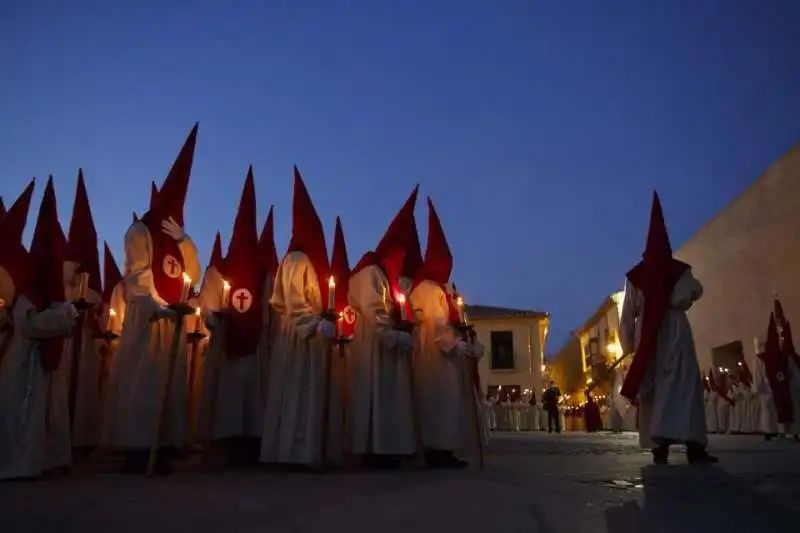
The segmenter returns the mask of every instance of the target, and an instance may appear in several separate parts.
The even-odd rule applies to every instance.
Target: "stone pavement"
[[[800,522],[800,443],[784,440],[768,442],[757,436],[711,436],[710,448],[722,459],[718,467],[687,466],[682,453],[674,453],[671,465],[655,467],[648,455],[637,448],[635,435],[588,434],[495,434],[483,470],[473,467],[461,472],[344,472],[325,474],[281,474],[263,471],[238,471],[196,465],[165,478],[147,479],[113,473],[97,464],[77,470],[72,477],[52,481],[0,483],[0,532],[162,532],[223,533],[248,532],[437,533],[499,532],[554,533],[759,532],[795,529]]]

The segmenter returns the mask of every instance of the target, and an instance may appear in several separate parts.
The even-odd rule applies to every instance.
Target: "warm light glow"
[[[109,314],[111,317],[115,317],[117,314],[115,310],[113,309],[109,309]]]
[[[590,377],[589,376],[586,380],[587,385],[588,384],[591,384],[593,381],[594,380]]]
[[[398,293],[396,297],[397,302],[401,305],[404,305],[406,301],[406,298],[404,294],[402,293]]]
[[[201,310],[198,306],[195,310],[195,314],[198,318],[199,317],[201,313]]]
[[[191,282],[191,278],[188,274],[184,272],[182,275],[183,278],[183,282],[186,284],[190,284]]]
[[[609,343],[606,348],[608,353],[613,354],[617,353],[617,347],[616,343]]]
[[[335,280],[333,276],[330,276],[328,282],[328,287],[331,289],[335,288],[336,285]]]
[[[543,364],[541,366],[541,371],[543,374],[546,370],[546,366],[547,365]]]
[[[222,282],[224,290],[230,290],[231,287],[229,283],[225,280],[222,281]]]
[[[741,367],[743,365],[741,361],[737,363],[739,367],[740,366]]]
[[[462,297],[460,296],[459,295],[456,299],[456,304],[458,307],[462,307],[464,306],[464,302]]]

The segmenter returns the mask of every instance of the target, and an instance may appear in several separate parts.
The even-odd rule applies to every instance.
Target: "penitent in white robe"
[[[759,405],[759,417],[758,431],[770,435],[779,433],[779,425],[777,419],[777,414],[770,385],[767,377],[764,364],[760,357],[756,357],[753,366],[753,382],[752,386],[753,390],[757,396]]]
[[[732,398],[730,391],[725,395],[719,394],[718,393],[716,401],[717,427],[719,433],[730,433],[731,429],[731,417],[732,407],[733,407],[728,399]]]
[[[200,437],[205,438],[208,434],[209,418],[213,396],[216,393],[214,427],[210,437],[214,440],[243,436],[261,437],[264,414],[263,402],[259,392],[263,379],[258,351],[246,356],[228,358],[226,351],[223,326],[212,313],[221,308],[223,295],[223,280],[216,268],[212,266],[207,269],[205,280],[199,298],[211,336],[206,353],[203,375],[203,382],[200,406]]]
[[[76,387],[75,406],[75,419],[72,425],[72,447],[96,447],[100,440],[101,409],[99,385],[102,367],[102,358],[100,353],[101,341],[94,339],[95,330],[90,315],[95,312],[101,301],[100,295],[92,290],[87,290],[86,301],[93,306],[86,311],[86,317],[83,321]],[[67,260],[64,265],[65,285],[65,294],[67,301],[77,301],[80,295],[79,277],[75,275],[77,264]],[[72,380],[74,331],[65,341],[61,365],[57,371],[64,374],[63,378],[67,384],[68,392]]]
[[[488,443],[488,433],[481,410],[482,406],[476,391],[468,385],[467,375],[468,369],[467,358],[457,354],[456,350],[444,348],[443,341],[447,339],[446,332],[449,309],[444,291],[439,285],[426,280],[417,285],[411,294],[410,299],[418,325],[415,332],[415,344],[414,363],[421,414],[421,422],[424,446],[433,449],[450,451],[457,454],[475,450],[477,444],[475,423],[470,402],[476,404],[482,441]],[[479,359],[484,353],[483,345],[475,343],[473,356]]]
[[[624,421],[627,413],[630,408],[630,403],[620,393],[624,379],[624,371],[619,366],[613,370],[613,380],[609,406],[610,408],[609,420],[612,431],[622,431],[626,429]]]
[[[352,277],[349,284],[349,303],[357,315],[354,337],[347,347],[348,404],[347,409],[347,422],[352,453],[361,454],[409,455],[415,452],[412,397],[409,376],[413,347],[404,348],[398,339],[403,334],[393,329],[390,311],[394,305],[388,280],[378,266],[368,266]]]
[[[267,388],[267,399],[263,425],[261,462],[313,466],[322,464],[322,434],[327,351],[330,344],[318,331],[322,306],[317,273],[306,255],[297,251],[289,254],[284,258],[277,272],[273,293],[270,302],[275,311],[278,323],[272,349]],[[328,445],[328,462],[340,462],[342,457],[341,414],[338,383],[340,379],[335,365],[331,376]]]
[[[688,269],[673,288],[669,304],[659,331],[657,348],[653,359],[645,374],[639,393],[639,439],[641,447],[652,448],[657,446],[652,437],[659,437],[681,442],[693,441],[704,445],[708,442],[702,384],[691,328],[686,313],[695,301],[702,297],[702,286]],[[636,319],[642,316],[645,304],[643,295],[626,278],[625,295],[620,322],[620,341],[626,354],[636,349]]]
[[[73,308],[62,305],[38,312],[25,297],[18,297],[12,311],[14,328],[12,338],[0,369],[0,479],[11,479],[37,476],[52,468],[69,466],[71,462],[71,447],[69,430],[68,387],[63,372],[45,373],[42,367],[37,339],[64,337],[70,334],[75,317]],[[0,314],[11,311],[5,308]]]
[[[108,446],[129,449],[149,449],[155,434],[160,398],[167,375],[169,354],[174,330],[174,320],[170,318],[152,319],[163,311],[165,303],[156,292],[151,269],[152,241],[147,227],[138,221],[130,227],[125,237],[125,282],[126,309],[121,335],[109,376],[108,401],[105,419],[105,441]],[[162,434],[161,445],[182,447],[186,443],[187,415],[187,359],[186,328],[184,327],[176,359]],[[186,273],[193,281],[200,278],[200,269],[195,245],[188,236],[177,245],[183,257]],[[186,317],[186,326],[192,317]]]
[[[707,433],[717,433],[718,431],[716,405],[718,394],[714,391],[704,391],[704,406],[706,419]]]
[[[100,357],[100,366],[98,379],[99,417],[99,428],[98,433],[100,442],[105,432],[105,420],[107,404],[109,374],[119,340],[110,341],[102,340],[99,344],[98,352]],[[107,331],[120,337],[125,314],[124,284],[120,282],[114,288],[111,295],[110,302],[103,305],[99,320],[99,324],[102,331]]]

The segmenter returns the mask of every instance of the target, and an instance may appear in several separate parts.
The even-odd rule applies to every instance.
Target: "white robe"
[[[703,388],[690,325],[685,313],[702,294],[702,287],[688,269],[674,286],[670,299],[669,305],[659,330],[656,352],[650,366],[646,371],[639,393],[639,440],[642,447],[655,448],[654,436],[682,442],[692,441],[705,445],[707,441],[707,433],[703,395]],[[636,349],[636,320],[644,311],[644,296],[626,278],[625,295],[620,322],[620,341],[626,354]]]
[[[731,417],[732,407],[733,407],[728,399],[733,398],[730,390],[724,395],[718,393],[716,405],[717,423],[717,428],[719,433],[730,433],[731,429]]]
[[[416,444],[414,432],[413,411],[409,372],[412,363],[413,347],[404,348],[398,339],[404,334],[393,329],[390,312],[394,303],[389,282],[379,267],[370,265],[354,275],[349,282],[349,304],[357,313],[354,337],[347,347],[348,404],[347,409],[347,423],[352,454],[366,454],[409,455],[415,452]]]
[[[147,226],[137,221],[129,229],[125,237],[125,270],[124,277],[126,301],[126,309],[121,336],[110,371],[107,406],[105,420],[105,442],[108,446],[129,449],[149,449],[155,435],[160,398],[167,375],[170,347],[174,331],[174,319],[151,320],[164,306],[164,302],[156,292],[151,269],[152,242]],[[177,353],[167,406],[163,421],[160,445],[182,447],[187,443],[187,357],[186,326]],[[184,261],[186,274],[194,281],[200,278],[200,269],[195,245],[188,236],[177,245]],[[193,317],[185,317],[185,327]]]
[[[414,365],[419,392],[418,396],[421,410],[421,422],[424,445],[429,448],[460,453],[476,450],[476,430],[470,402],[476,404],[481,436],[484,442],[488,442],[488,435],[481,411],[482,405],[474,388],[470,389],[466,378],[468,370],[466,358],[455,354],[453,349],[446,352],[442,348],[443,334],[447,332],[446,326],[449,310],[444,291],[439,285],[426,280],[417,285],[411,294],[410,299],[418,325],[415,332]],[[479,358],[484,354],[483,346],[476,342],[474,355]]]
[[[213,397],[216,393],[214,423],[214,427],[211,436],[213,440],[242,436],[261,437],[264,414],[264,409],[259,390],[262,380],[257,350],[249,355],[231,358],[227,357],[223,330],[212,312],[221,308],[223,293],[223,280],[216,268],[210,266],[207,271],[199,296],[206,323],[211,332],[203,373],[203,384],[200,405],[202,437],[208,435],[209,416]]]
[[[264,416],[261,455],[261,462],[316,466],[322,463],[322,434],[327,351],[330,344],[318,331],[322,306],[318,277],[308,257],[300,252],[292,252],[284,258],[277,272],[273,293],[270,302],[276,313],[278,325],[274,339],[268,379],[266,408]],[[334,371],[331,377],[329,420],[328,462],[340,462],[342,457],[341,440],[341,411],[339,405],[338,377]]]
[[[770,435],[779,433],[779,427],[775,405],[772,396],[772,391],[766,373],[764,364],[760,357],[756,357],[753,369],[753,382],[752,387],[758,398],[759,404],[759,432]]]
[[[718,433],[717,415],[716,406],[718,394],[714,391],[704,391],[704,404],[707,429],[707,433]]]
[[[71,446],[69,430],[68,387],[63,370],[66,361],[61,360],[61,367],[48,375],[42,368],[37,339],[64,337],[70,334],[74,319],[72,310],[64,306],[37,312],[28,299],[21,295],[12,308],[14,328],[13,336],[0,370],[0,479],[11,479],[25,477],[35,477],[52,468],[69,466],[71,462]]]
[[[618,366],[613,371],[613,380],[610,398],[610,411],[609,418],[610,426],[613,431],[621,431],[626,429],[624,423],[627,412],[630,407],[629,402],[620,393],[624,379],[624,371]]]
[[[87,290],[86,301],[93,306],[86,311],[86,317],[83,322],[76,388],[75,405],[75,419],[72,423],[72,447],[94,447],[99,443],[101,422],[100,383],[102,360],[100,349],[102,341],[93,338],[95,331],[89,315],[96,312],[95,307],[100,305],[101,296],[93,290]],[[65,276],[65,294],[67,301],[75,301],[79,299],[80,293],[77,276],[73,275],[78,264],[67,261],[64,266]],[[68,390],[72,380],[74,332],[65,342],[60,371],[64,372]]]
[[[110,371],[118,344],[118,340],[110,341],[101,341],[97,352],[100,356],[100,366],[98,379],[99,427],[98,433],[101,443],[105,430],[105,419],[107,407],[108,386]],[[104,304],[99,321],[101,330],[120,336],[125,315],[124,283],[120,282],[113,288],[109,303]]]

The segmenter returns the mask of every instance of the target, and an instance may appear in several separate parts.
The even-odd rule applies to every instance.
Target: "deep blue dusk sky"
[[[549,353],[622,282],[625,271],[639,259],[644,242],[652,188],[658,188],[676,248],[800,138],[800,2],[789,0],[618,0],[601,2],[569,0],[439,0],[173,1],[7,0],[0,4],[0,194],[10,203],[33,174],[40,178],[36,207],[48,173],[55,174],[62,224],[69,222],[77,168],[83,166],[100,237],[110,241],[121,265],[123,236],[133,212],[146,209],[150,179],[162,180],[193,122],[200,121],[199,141],[187,207],[187,232],[196,240],[205,265],[215,230],[228,237],[248,163],[254,165],[261,220],[275,203],[277,244],[284,250],[290,233],[291,165],[298,164],[330,236],[336,214],[342,216],[352,263],[374,245],[416,181],[435,200],[456,260],[454,277],[470,302],[550,311],[552,318]],[[422,201],[417,211],[424,246],[428,218]]]

